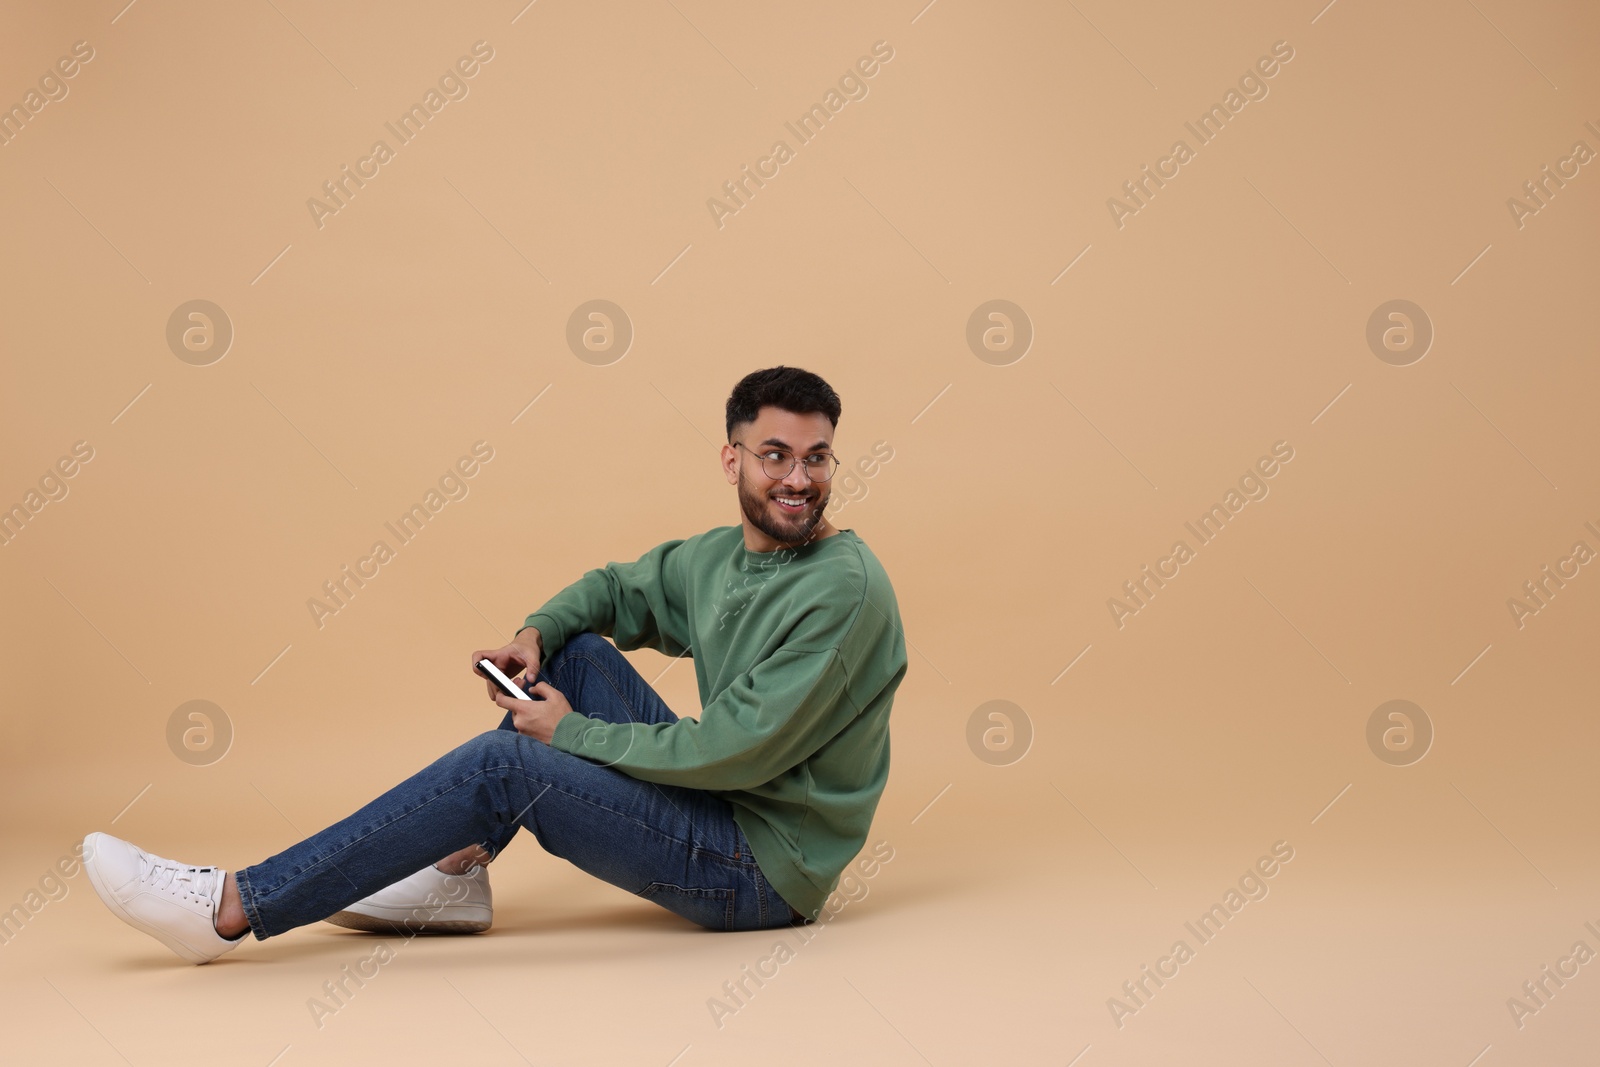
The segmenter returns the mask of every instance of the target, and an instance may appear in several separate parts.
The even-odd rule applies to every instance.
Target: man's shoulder
[[[735,525],[715,527],[689,535],[683,539],[686,546],[706,546],[718,550],[729,550],[736,545],[743,545],[742,527]]]
[[[887,573],[876,555],[862,538],[853,530],[844,530],[828,540],[836,542],[836,550],[819,562],[825,565],[813,569],[819,595],[853,613],[864,612],[874,615],[898,615],[896,597]]]
[[[704,544],[723,546],[731,539],[742,539],[741,527],[733,526],[723,526],[671,538],[658,547],[672,545],[682,549],[695,547]]]
[[[848,549],[846,554],[851,561],[850,570],[854,572],[858,581],[863,580],[892,592],[892,587],[886,570],[877,556],[864,539],[852,529],[842,531],[838,536],[842,538],[848,536],[849,540],[840,547]]]

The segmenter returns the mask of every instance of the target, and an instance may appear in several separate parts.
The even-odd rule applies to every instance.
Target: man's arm
[[[882,630],[882,617],[875,612],[863,613],[866,602],[864,581],[855,595],[845,592],[854,585],[842,574],[836,587],[818,588],[818,598],[775,648],[719,691],[696,718],[683,718],[671,723],[606,723],[571,715],[557,724],[550,745],[615,768],[643,780],[711,790],[750,789],[771,781],[806,760],[850,723],[861,711],[849,689],[857,658],[875,646]]]
[[[613,562],[589,571],[528,616],[519,635],[531,628],[539,634],[540,666],[577,632],[592,631],[611,638],[620,650],[652,647],[672,657],[688,652],[689,634],[684,573],[687,553],[693,548],[693,539],[676,539],[657,546],[632,563]]]
[[[750,789],[770,781],[799,764],[850,723],[859,710],[848,698],[848,672],[837,647],[816,651],[779,650],[737,678],[703,709],[698,720],[686,717],[671,723],[607,723],[577,715],[561,718],[550,741],[552,746],[612,767],[642,780],[709,790]]]

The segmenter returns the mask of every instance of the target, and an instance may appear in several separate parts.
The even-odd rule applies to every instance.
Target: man
[[[98,832],[84,840],[85,867],[96,892],[114,913],[194,963],[210,962],[254,934],[258,941],[319,920],[365,930],[471,932],[487,928],[493,918],[486,866],[525,826],[548,852],[712,930],[763,929],[812,921],[861,847],[888,775],[890,707],[908,665],[896,599],[882,566],[854,530],[833,528],[824,515],[837,459],[830,450],[842,404],[825,380],[802,369],[780,366],[747,374],[727,400],[723,470],[737,490],[742,522],[659,545],[635,562],[590,570],[528,617],[509,645],[472,653],[472,664],[487,656],[534,700],[518,700],[485,683],[506,718],[336,824],[260,863],[234,871],[177,863]],[[703,709],[698,719],[676,717],[619,652],[647,646],[694,663]]]

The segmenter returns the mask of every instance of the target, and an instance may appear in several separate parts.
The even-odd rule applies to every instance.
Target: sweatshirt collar
[[[738,537],[737,548],[740,559],[752,566],[810,558],[829,551],[833,543],[858,538],[852,528],[841,528],[837,534],[796,547],[780,548],[767,552],[754,552],[743,545],[743,526],[731,527]]]

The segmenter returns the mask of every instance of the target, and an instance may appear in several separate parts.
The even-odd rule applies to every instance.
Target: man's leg
[[[549,670],[538,675],[563,694],[577,712],[608,722],[671,723],[679,718],[610,641],[593,631],[575,634],[550,660]],[[661,804],[673,809],[673,819],[690,831],[683,840],[698,842],[693,848],[705,862],[739,866],[744,871],[747,889],[734,912],[742,912],[754,896],[770,904],[771,922],[761,920],[762,927],[789,921],[802,925],[808,923],[772,890],[756,864],[747,840],[734,818],[731,804],[716,798],[709,804],[697,803],[706,793],[643,782],[623,775],[627,782],[656,791]],[[690,918],[707,910],[706,895],[687,885],[694,877],[685,870],[678,883],[662,882],[641,891],[629,889]],[[746,929],[751,916],[736,916],[736,928]],[[509,712],[499,728],[513,730]],[[690,801],[679,803],[685,793]]]
[[[674,723],[679,718],[608,640],[594,632],[579,632],[551,657],[548,668],[537,671],[536,681],[545,681],[563,695],[576,712],[608,722]],[[462,875],[475,866],[489,863],[513,840],[520,826],[508,827],[482,843],[475,843],[435,863],[444,874]],[[515,731],[512,713],[507,712],[496,729]]]
[[[793,913],[761,875],[725,800],[703,791],[645,782],[502,728],[475,737],[340,822],[265,861],[236,872],[235,885],[249,926],[259,940],[323,918],[440,858],[479,842],[497,852],[525,825],[548,851],[592,874],[712,929],[750,929],[788,925]],[[604,638],[579,635],[552,662],[547,679],[581,711],[642,721],[662,721],[643,716],[671,715]]]

